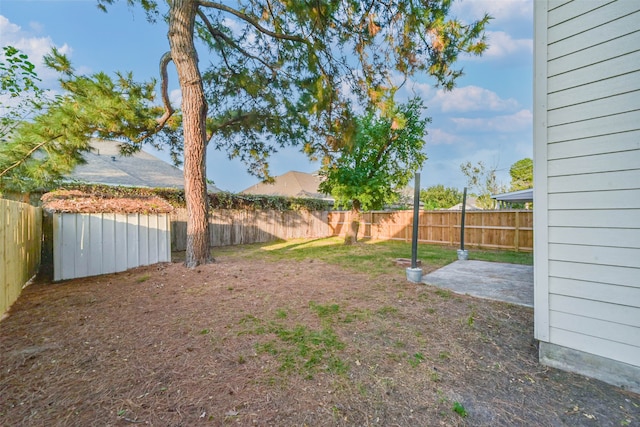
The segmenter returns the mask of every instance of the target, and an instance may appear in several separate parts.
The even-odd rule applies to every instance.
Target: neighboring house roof
[[[466,210],[482,210],[482,208],[478,206],[477,205],[477,199],[473,197],[467,197],[466,202]],[[461,202],[447,209],[450,210],[462,210],[462,202]]]
[[[184,188],[184,178],[183,171],[143,150],[128,156],[121,156],[119,149],[119,143],[115,141],[92,139],[90,144],[93,150],[84,154],[86,164],[77,166],[67,179],[85,183],[119,186],[161,188]],[[208,185],[208,192],[220,192],[218,188],[212,185]]]
[[[267,195],[306,198],[313,198],[325,200],[333,200],[331,197],[320,192],[318,188],[322,180],[318,174],[313,174],[295,171],[290,171],[282,175],[275,177],[273,183],[268,183],[260,182],[240,192],[242,194]]]
[[[533,188],[529,189],[511,192],[493,195],[490,197],[500,202],[511,203],[525,203],[533,201]]]

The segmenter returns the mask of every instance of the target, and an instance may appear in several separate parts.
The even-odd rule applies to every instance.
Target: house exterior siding
[[[535,2],[535,79],[534,84],[535,238],[535,334],[540,343],[541,363],[589,375],[640,392],[640,2],[630,0],[608,1],[582,1],[540,0]]]

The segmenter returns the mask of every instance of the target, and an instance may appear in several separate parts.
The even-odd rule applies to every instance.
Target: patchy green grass
[[[333,328],[334,323],[339,319],[341,312],[339,305],[335,304],[322,305],[311,301],[308,308],[322,320],[322,328],[316,329],[300,324],[288,325],[283,322],[287,317],[281,315],[286,312],[282,309],[276,310],[276,320],[264,321],[252,315],[245,316],[239,321],[243,329],[239,334],[264,335],[270,334],[273,338],[266,341],[262,340],[255,345],[255,349],[258,354],[268,354],[277,358],[279,362],[279,372],[298,373],[311,380],[316,372],[323,371],[342,375],[348,371],[348,364],[338,357],[337,352],[344,349],[345,345],[338,337]]]

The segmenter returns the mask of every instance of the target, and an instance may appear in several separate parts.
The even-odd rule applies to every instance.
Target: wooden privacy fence
[[[529,210],[497,210],[495,211],[467,211],[465,223],[465,246],[492,249],[505,249],[519,251],[533,251],[533,212]],[[413,211],[376,211],[363,213],[359,237],[383,240],[397,240],[410,241],[413,230],[412,220]],[[423,211],[419,213],[418,241],[422,243],[456,245],[460,244],[461,211]],[[328,224],[334,236],[344,235],[351,221],[351,212],[330,212],[328,216]]]
[[[171,261],[169,213],[148,214],[136,213],[53,213],[53,254],[54,280],[62,280],[118,272],[140,266]]]
[[[42,209],[23,203],[0,199],[0,315],[4,314],[18,297],[23,287],[37,271],[40,261],[42,229]]]
[[[209,214],[209,230],[211,242],[211,246],[224,246],[254,243],[263,243],[280,239],[311,238],[327,237],[331,235],[331,231],[328,225],[328,211],[288,211],[238,210],[216,209]],[[178,209],[171,214],[171,244],[172,250],[181,251],[186,249],[187,227],[186,229],[187,214],[186,209]]]

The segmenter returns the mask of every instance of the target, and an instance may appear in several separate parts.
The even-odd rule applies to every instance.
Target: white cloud
[[[177,88],[179,89],[174,89],[169,92],[169,97],[171,104],[173,108],[181,108],[182,96],[181,89]]]
[[[476,86],[464,86],[450,91],[438,90],[434,98],[429,101],[430,105],[439,106],[443,112],[458,112],[481,111],[501,111],[512,110],[518,107],[518,103],[514,98],[504,99],[500,98],[496,93],[487,89]]]
[[[483,53],[483,57],[488,58],[504,58],[509,56],[513,56],[521,54],[533,54],[533,39],[515,39],[508,33],[501,31],[487,31],[487,37],[488,49]]]
[[[439,128],[428,129],[428,134],[426,138],[427,146],[432,145],[448,145],[453,144],[459,142],[460,138],[456,135],[447,132]]]
[[[462,131],[493,132],[505,133],[520,132],[530,128],[532,125],[533,116],[531,110],[520,110],[514,114],[497,116],[489,118],[452,118],[451,120],[455,123],[458,130]]]
[[[2,34],[2,44],[6,46],[11,45],[28,55],[30,61],[35,65],[37,74],[42,80],[42,87],[48,87],[55,86],[53,82],[56,77],[56,73],[43,66],[43,57],[50,52],[52,47],[56,46],[60,52],[66,55],[71,55],[72,51],[71,47],[66,44],[57,47],[50,37],[38,37],[30,31],[25,31],[20,26],[10,22],[5,16],[0,15],[0,34]],[[37,30],[42,27],[36,23],[30,23],[31,30]]]

